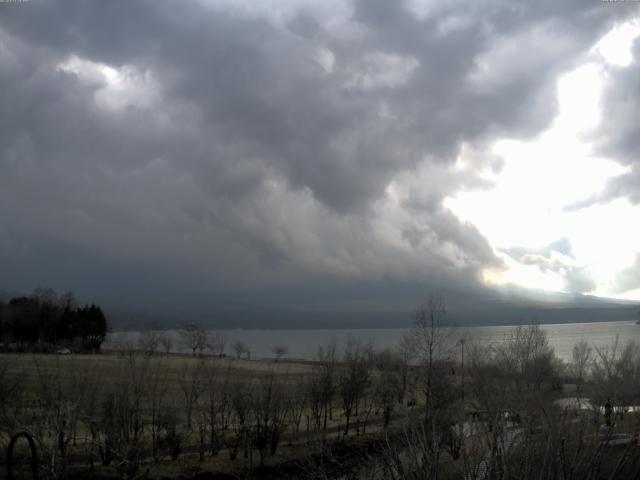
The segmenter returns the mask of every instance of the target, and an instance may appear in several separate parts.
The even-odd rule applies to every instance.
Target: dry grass
[[[34,391],[43,376],[56,376],[62,384],[71,380],[74,375],[85,374],[108,383],[115,383],[126,380],[131,357],[127,355],[109,353],[96,355],[88,354],[59,355],[51,354],[0,354],[0,365],[6,366],[11,376],[19,377],[26,391]],[[267,373],[296,376],[308,373],[313,369],[311,365],[303,363],[264,361],[254,361],[212,357],[198,358],[182,355],[157,355],[146,357],[142,354],[137,354],[133,361],[137,362],[148,361],[148,370],[153,371],[161,371],[164,380],[169,388],[178,386],[179,379],[185,369],[199,365],[204,361],[228,373],[230,378],[247,380],[253,378],[259,379]]]

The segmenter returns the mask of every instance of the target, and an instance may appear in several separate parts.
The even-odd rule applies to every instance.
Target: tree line
[[[100,306],[93,304],[80,306],[71,291],[59,296],[53,289],[36,288],[30,296],[14,297],[6,303],[0,301],[0,342],[5,350],[51,352],[64,347],[77,351],[98,351],[106,337],[107,329],[107,319]]]

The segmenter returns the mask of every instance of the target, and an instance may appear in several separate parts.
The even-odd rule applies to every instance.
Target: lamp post
[[[464,364],[464,349],[465,339],[461,337],[460,341],[461,349],[461,369],[462,373],[461,380],[461,398],[462,402],[461,409],[461,422],[459,428],[460,443],[460,447],[463,448],[463,455],[467,456],[467,452],[465,444],[465,434],[464,427],[466,419],[465,408],[464,375],[465,377]]]

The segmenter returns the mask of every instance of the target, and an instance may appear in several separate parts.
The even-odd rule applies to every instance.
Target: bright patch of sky
[[[590,142],[590,133],[595,132],[602,121],[600,99],[606,81],[608,68],[625,68],[633,62],[632,43],[640,34],[640,23],[636,20],[619,25],[608,33],[595,45],[585,63],[557,79],[558,114],[549,129],[532,140],[500,139],[491,146],[492,152],[503,159],[505,166],[498,172],[489,171],[483,175],[495,185],[491,189],[463,191],[445,199],[445,205],[461,219],[474,224],[489,241],[496,252],[505,261],[505,269],[484,272],[485,282],[492,284],[513,283],[527,287],[549,290],[572,291],[571,285],[564,276],[572,269],[579,269],[593,279],[594,288],[583,292],[603,296],[640,300],[640,291],[616,292],[615,275],[631,265],[640,251],[640,222],[629,219],[640,219],[640,207],[620,199],[582,209],[570,209],[571,205],[590,197],[604,188],[608,180],[626,171],[614,159],[597,156]],[[568,239],[573,254],[565,268],[549,269],[506,252],[515,247],[537,253],[559,239]],[[459,164],[467,164],[466,160],[460,157]]]
[[[136,67],[127,65],[119,69],[105,64],[94,62],[74,55],[57,66],[58,71],[76,75],[81,81],[95,86],[94,101],[102,109],[112,111],[121,111],[129,107],[148,108],[159,99],[157,82],[150,71],[142,71]]]

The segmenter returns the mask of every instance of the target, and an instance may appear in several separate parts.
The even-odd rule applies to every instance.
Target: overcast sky
[[[587,0],[500,1],[340,0],[33,1],[0,4],[0,290],[29,291],[37,285],[73,290],[81,297],[120,305],[183,304],[190,298],[335,309],[393,308],[432,292],[473,298],[518,287],[640,300],[640,3]]]

